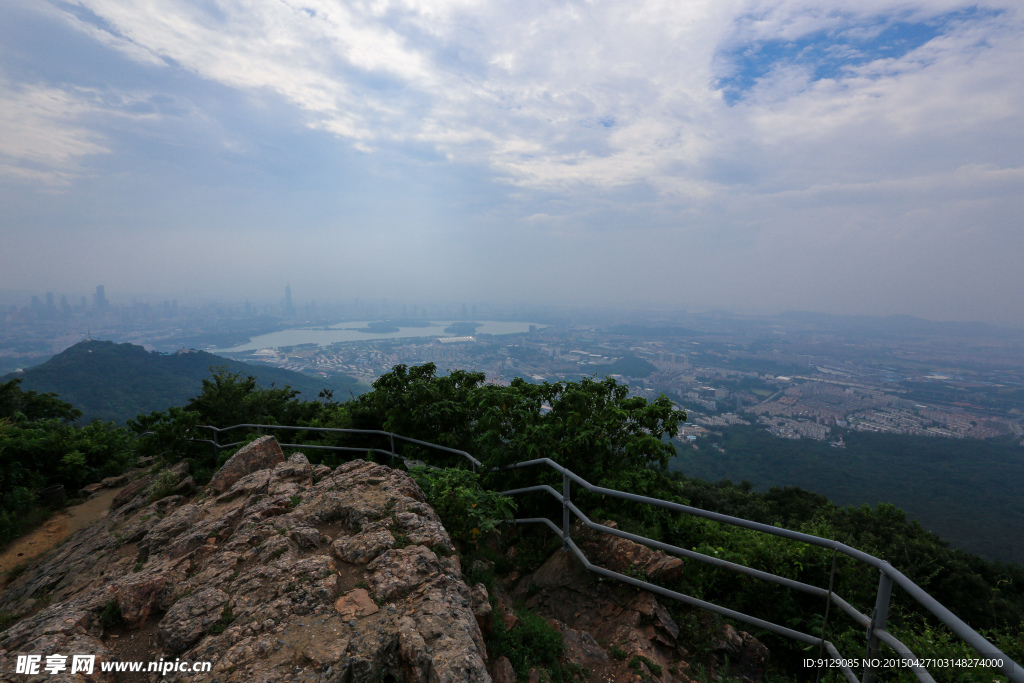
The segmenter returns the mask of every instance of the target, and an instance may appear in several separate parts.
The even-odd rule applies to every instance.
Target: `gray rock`
[[[395,542],[394,536],[382,525],[368,525],[368,530],[352,536],[341,536],[332,543],[331,550],[334,555],[343,561],[355,564],[366,564],[378,557],[381,553],[393,546]]]
[[[121,475],[104,478],[101,482],[105,488],[115,488],[126,485],[129,481],[130,477],[127,473]]]
[[[85,486],[79,490],[79,496],[86,499],[91,498],[96,493],[106,487],[102,482],[97,482]]]
[[[768,667],[769,651],[762,643],[745,631],[738,632],[730,624],[724,624],[720,631],[720,639],[712,646],[712,656],[716,669],[727,669],[721,673],[751,683],[763,680]]]
[[[271,456],[263,467],[239,475],[221,494],[191,501],[174,495],[146,505],[143,485],[99,522],[73,535],[55,552],[27,569],[0,594],[0,610],[29,615],[0,634],[0,671],[14,651],[74,651],[116,656],[98,640],[104,635],[99,616],[113,601],[130,631],[157,620],[154,660],[162,656],[214,663],[206,679],[258,681],[302,680],[310,677],[296,672],[296,662],[308,662],[323,681],[378,681],[383,675],[407,681],[487,681],[484,643],[475,613],[485,608],[482,586],[471,592],[462,580],[457,557],[437,557],[423,542],[450,549],[451,541],[415,483],[405,473],[359,460],[334,469],[311,466],[295,455],[286,463]],[[41,611],[34,595],[50,595],[53,603]],[[393,548],[397,534],[404,535],[405,548]]]
[[[263,436],[250,443],[237,452],[216,472],[209,485],[210,489],[218,494],[225,492],[237,481],[246,475],[259,470],[270,468],[284,460],[283,452],[275,438],[271,436]]]
[[[406,548],[389,550],[373,561],[367,568],[371,571],[370,584],[379,599],[385,601],[400,597],[418,588],[432,578],[445,573],[446,569],[431,549],[415,545]]]
[[[152,528],[139,543],[140,549],[145,549],[150,552],[163,549],[172,540],[185,531],[191,528],[202,513],[201,509],[195,505],[185,505],[163,519]]]
[[[500,656],[497,660],[494,666],[494,674],[492,678],[493,683],[516,683],[516,675],[510,661],[504,656]]]
[[[231,600],[228,594],[216,588],[207,588],[181,599],[170,608],[159,624],[158,639],[161,645],[169,654],[176,655],[188,649],[198,641],[217,624],[222,624],[225,605]]]
[[[172,490],[173,495],[179,495],[186,496],[192,494],[196,489],[195,482],[191,476],[185,476]]]
[[[147,489],[152,479],[152,475],[147,475],[130,483],[123,489],[118,494],[111,503],[111,509],[116,509],[126,504]]]

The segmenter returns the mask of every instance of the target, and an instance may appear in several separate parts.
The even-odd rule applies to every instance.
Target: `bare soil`
[[[56,513],[39,527],[25,535],[13,541],[0,552],[0,591],[7,585],[9,572],[22,565],[26,565],[62,543],[71,534],[92,524],[108,514],[113,499],[122,488],[102,489],[84,502]]]

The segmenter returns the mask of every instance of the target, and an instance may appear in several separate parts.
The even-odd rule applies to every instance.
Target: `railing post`
[[[395,466],[395,458],[396,458],[394,442],[394,434],[389,432],[390,445],[392,468]]]
[[[838,548],[833,548],[829,580],[828,593],[826,599],[826,605],[823,620],[819,645],[819,657],[823,659],[826,657],[825,646],[825,642],[827,638],[827,631],[834,586]],[[824,667],[818,667],[815,679],[816,683],[820,681],[822,671]]]
[[[262,428],[261,426],[257,426],[257,432],[258,436],[262,436]]]
[[[873,683],[876,674],[874,667],[870,666],[870,661],[879,658],[880,652],[880,640],[874,635],[874,630],[885,630],[890,604],[893,580],[882,570],[880,577],[875,607],[872,616],[871,623],[868,628],[867,639],[867,657],[869,665],[865,666],[862,678],[862,683]]]
[[[570,511],[568,505],[570,501],[570,477],[565,473],[563,473],[563,513],[562,517],[563,543],[562,550],[566,553],[569,549],[568,541],[570,537]]]

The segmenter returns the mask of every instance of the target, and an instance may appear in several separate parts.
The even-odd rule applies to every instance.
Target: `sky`
[[[390,0],[1,0],[0,5],[0,291],[86,295],[101,283],[113,302],[128,298],[278,301],[290,282],[296,302],[373,298],[689,308],[761,313],[797,310],[975,320],[1024,328],[1024,9],[1017,0],[687,0],[586,1]]]

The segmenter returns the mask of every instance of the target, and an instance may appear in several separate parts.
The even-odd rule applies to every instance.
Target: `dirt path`
[[[42,525],[29,533],[11,542],[0,554],[0,591],[6,586],[8,572],[19,565],[29,563],[61,543],[71,534],[90,525],[108,514],[111,503],[122,488],[102,490],[83,503],[55,514]]]

